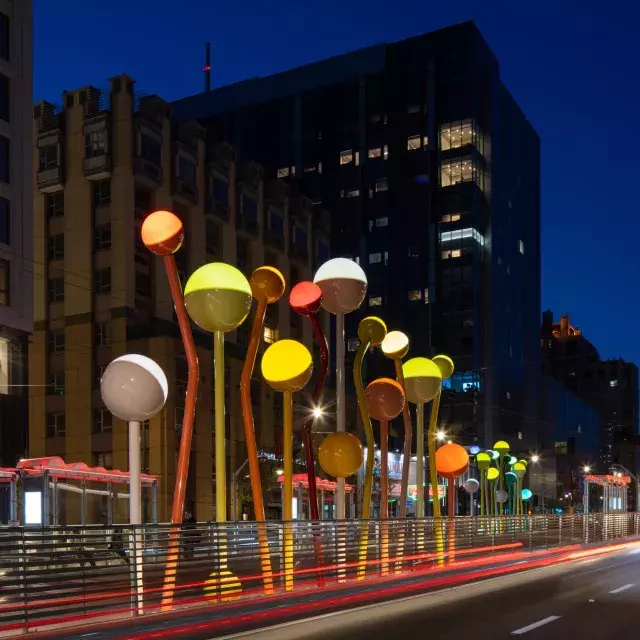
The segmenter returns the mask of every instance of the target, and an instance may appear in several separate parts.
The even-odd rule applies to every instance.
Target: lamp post
[[[129,496],[129,518],[134,542],[132,546],[133,554],[132,563],[135,570],[135,586],[138,614],[143,612],[143,562],[140,532],[135,529],[142,524],[141,509],[141,463],[140,440],[140,422],[154,417],[163,407],[168,395],[168,383],[164,373],[157,363],[144,355],[130,354],[119,357],[110,363],[102,376],[100,384],[103,401],[110,412],[118,418],[128,422],[129,438],[129,473],[130,477]]]
[[[336,398],[337,432],[346,432],[345,366],[345,356],[344,315],[352,312],[359,308],[366,294],[367,288],[367,279],[363,270],[355,261],[344,258],[334,258],[321,265],[315,275],[314,282],[323,292],[322,307],[336,316]],[[337,519],[345,519],[345,478],[337,478],[337,490],[335,495]]]

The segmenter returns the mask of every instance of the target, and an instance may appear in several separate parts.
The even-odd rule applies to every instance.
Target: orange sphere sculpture
[[[327,435],[319,447],[318,454],[318,460],[321,467],[329,476],[337,478],[345,478],[355,474],[362,464],[363,460],[363,448],[359,439],[354,434],[343,432],[338,432]]]
[[[147,216],[144,221],[141,230],[142,241],[151,252],[159,256],[166,256],[175,253],[181,246],[184,238],[183,225],[179,218],[171,212],[163,210],[159,210],[152,213]]]
[[[455,479],[465,473],[469,465],[469,455],[465,448],[457,444],[447,444],[436,450],[436,468],[438,474],[448,479]]]
[[[380,421],[389,421],[394,419],[402,412],[405,401],[405,395],[402,386],[395,380],[388,378],[380,378],[371,382],[367,387],[365,391],[367,410],[370,416],[374,419]]]

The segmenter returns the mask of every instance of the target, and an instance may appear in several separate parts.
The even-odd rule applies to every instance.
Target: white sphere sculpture
[[[143,355],[135,354],[127,354],[117,358],[110,363],[102,376],[100,384],[103,401],[111,413],[118,418],[129,422],[146,420],[151,418],[159,412],[165,404],[168,394],[168,385],[166,377],[159,365],[153,360]]]
[[[334,258],[322,264],[317,271],[313,281],[319,286],[323,293],[322,302],[322,307],[330,313],[335,314],[347,314],[358,309],[364,299],[367,289],[367,278],[362,268],[355,261],[345,258]]]

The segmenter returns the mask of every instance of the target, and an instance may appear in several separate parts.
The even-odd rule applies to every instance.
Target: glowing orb
[[[318,285],[309,281],[304,281],[295,285],[290,292],[289,301],[291,308],[297,313],[301,315],[308,316],[317,313],[321,306],[323,296],[322,291]]]
[[[505,455],[509,452],[510,448],[509,444],[507,442],[503,441],[499,441],[494,444],[493,450],[497,452],[501,457]]]
[[[433,357],[433,362],[437,365],[440,370],[442,375],[442,379],[447,379],[451,377],[454,371],[454,364],[451,358],[445,355],[437,355]]]
[[[492,467],[487,470],[487,479],[490,481],[496,481],[499,477],[500,473],[499,472],[495,467]]]
[[[435,454],[436,462],[436,468],[439,475],[449,479],[454,479],[461,476],[467,469],[469,465],[469,455],[465,448],[460,445],[451,443],[443,446],[436,450]]]
[[[481,452],[476,455],[476,463],[479,469],[484,470],[488,469],[490,467],[492,460],[491,456],[486,452]]]
[[[516,475],[518,478],[522,478],[525,475],[526,471],[526,467],[519,462],[513,466],[513,471]]]
[[[217,331],[228,332],[237,328],[246,318],[251,308],[252,300],[251,286],[245,276],[235,267],[225,263],[218,262],[204,265],[195,271],[189,279],[186,285],[184,294],[186,307],[191,319],[204,330],[211,332]]]
[[[533,494],[531,490],[527,488],[523,488],[521,492],[521,496],[524,501],[527,501],[531,499]]]
[[[508,499],[508,495],[507,491],[503,490],[498,490],[496,493],[496,501],[500,504],[501,504],[505,503]]]
[[[497,460],[500,456],[499,452],[492,450],[487,450],[487,452],[491,457],[493,460]]]
[[[380,318],[373,316],[368,316],[361,320],[358,327],[358,336],[361,342],[369,341],[371,346],[380,346],[386,336],[387,330],[386,324]]]
[[[470,478],[464,482],[464,487],[465,491],[470,494],[475,494],[479,489],[480,485],[478,480],[474,478]]]
[[[367,410],[371,417],[379,421],[389,421],[394,419],[402,412],[405,401],[405,395],[401,385],[395,380],[388,378],[381,378],[373,381],[368,385],[365,391]]]
[[[349,313],[359,308],[364,299],[367,289],[367,278],[361,267],[354,261],[344,258],[334,258],[321,265],[315,275],[314,281],[320,288],[323,294],[322,307],[332,314]]]
[[[109,364],[102,376],[100,384],[102,398],[109,411],[118,418],[127,421],[141,421],[152,418],[161,410],[165,403],[168,395],[168,384],[165,374],[156,362],[145,356],[137,354],[127,354],[116,359]]]
[[[519,463],[524,465],[525,468],[527,468],[528,464],[527,460],[523,459],[521,459],[517,461],[519,462]]]
[[[516,464],[518,461],[518,459],[514,456],[508,456],[507,459],[508,464],[512,466]]]
[[[148,215],[143,222],[141,230],[141,238],[146,247],[153,253],[160,256],[165,256],[175,253],[181,246],[184,239],[183,224],[177,216],[170,211],[159,210]]]
[[[514,472],[510,471],[505,474],[505,481],[507,485],[514,485],[517,481],[517,476]]]
[[[390,331],[385,337],[381,345],[381,349],[386,356],[392,359],[402,359],[407,354],[409,347],[409,339],[407,335],[400,331]]]
[[[349,433],[342,432],[338,433],[332,433],[325,437],[318,450],[318,460],[321,467],[327,475],[337,478],[345,478],[355,474],[362,465],[364,454],[362,445],[360,441],[355,435]]]
[[[409,360],[403,364],[403,373],[405,380],[405,386],[408,400],[415,404],[420,404],[428,402],[436,396],[441,388],[442,376],[440,369],[432,360],[421,357],[417,357]]]
[[[283,294],[285,289],[285,281],[284,277],[280,271],[270,266],[262,266],[255,269],[250,279],[250,287],[254,298],[259,299],[266,297],[267,303],[270,304],[277,302]]]
[[[261,368],[263,377],[270,386],[280,392],[294,392],[303,388],[308,382],[311,377],[313,368],[311,354],[305,345],[294,340],[286,339],[274,343],[267,348],[262,359]]]
[[[480,454],[480,447],[476,445],[472,445],[474,446],[469,447],[469,451],[470,455],[476,456],[479,452]]]

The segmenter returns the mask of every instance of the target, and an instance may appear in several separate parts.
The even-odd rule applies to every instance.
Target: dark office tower
[[[198,118],[215,137],[235,144],[241,157],[252,157],[263,164],[271,176],[301,183],[301,190],[332,213],[331,255],[356,257],[369,275],[369,293],[361,312],[382,316],[390,327],[405,330],[412,339],[411,355],[451,354],[458,368],[443,399],[442,426],[468,440],[477,436],[481,444],[490,445],[499,437],[506,437],[517,450],[532,444],[538,415],[540,277],[539,138],[500,80],[498,62],[473,23],[467,23],[392,44],[383,44],[264,78],[257,78],[177,101],[173,112],[180,118]],[[367,377],[390,371],[389,364],[375,354],[369,360]],[[355,348],[356,315],[348,323],[349,350]],[[321,260],[324,247],[316,246],[316,260]]]

